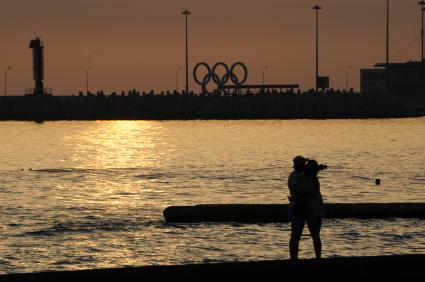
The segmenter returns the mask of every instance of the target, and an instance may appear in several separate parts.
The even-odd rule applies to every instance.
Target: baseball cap
[[[306,161],[308,161],[308,159],[303,157],[304,156],[296,156],[293,160],[294,165],[301,165],[305,164]]]

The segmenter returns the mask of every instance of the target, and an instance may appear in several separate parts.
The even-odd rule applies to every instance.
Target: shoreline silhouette
[[[322,280],[335,281],[361,281],[367,279],[372,279],[396,281],[422,281],[425,275],[422,270],[425,259],[424,255],[397,255],[393,256],[365,257],[353,257],[347,258],[341,257],[321,259],[321,261],[313,260],[287,261],[279,260],[248,262],[206,263],[189,265],[132,267],[122,268],[67,271],[32,273],[0,275],[0,281],[55,281],[88,279],[97,281],[105,280],[109,281],[138,280],[161,281],[168,279],[175,281],[217,281],[221,280],[228,281],[274,281],[278,277],[284,277],[288,280],[297,281],[318,281]]]
[[[95,94],[72,96],[55,96],[41,95],[0,97],[0,120],[19,120],[26,121],[41,120],[45,121],[54,120],[197,120],[282,119],[358,119],[381,118],[404,118],[425,116],[425,97],[387,97],[383,95],[366,95],[347,92],[340,92],[334,94],[309,92],[302,94],[288,92],[276,93],[264,93],[248,95],[228,95],[224,96],[210,95],[198,95],[191,93],[183,96],[176,92],[159,94],[131,92],[126,95],[105,95],[102,91]]]

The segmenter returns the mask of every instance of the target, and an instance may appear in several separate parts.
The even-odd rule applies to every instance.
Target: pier
[[[101,92],[96,95],[66,96],[31,95],[26,97],[18,96],[0,97],[0,120],[44,121],[57,120],[201,120],[278,119],[325,119],[348,118],[381,118],[416,117],[425,115],[425,97],[398,99],[376,95],[362,95],[351,93],[305,93],[301,94],[288,92],[230,96],[204,96],[195,94],[181,95],[174,93],[129,93],[129,95],[105,94]]]

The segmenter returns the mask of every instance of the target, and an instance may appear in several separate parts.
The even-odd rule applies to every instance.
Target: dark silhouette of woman
[[[316,160],[309,160],[306,164],[301,178],[299,184],[289,187],[291,194],[290,214],[291,226],[290,253],[292,260],[298,259],[299,244],[306,221],[313,240],[314,248],[317,260],[321,258],[322,246],[320,235],[321,227],[324,214],[324,205],[320,189],[320,183],[318,177],[318,173],[321,169]]]

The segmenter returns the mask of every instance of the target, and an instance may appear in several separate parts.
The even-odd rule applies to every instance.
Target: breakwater
[[[170,279],[174,281],[268,281],[284,280],[291,281],[363,281],[373,279],[392,281],[423,281],[425,274],[422,267],[425,263],[425,255],[408,255],[404,256],[333,258],[319,260],[281,261],[240,262],[173,266],[155,266],[114,269],[35,273],[31,274],[16,274],[0,276],[0,280],[5,282],[50,281],[77,281],[81,280],[98,281],[164,281]]]
[[[157,95],[152,94],[120,96],[115,95],[63,96],[30,96],[0,97],[0,120],[141,120],[177,120],[200,119],[309,119],[354,118],[412,117],[425,115],[425,107],[421,103],[413,102],[408,105],[399,99],[387,98],[381,96],[354,94],[301,94],[289,93],[279,94],[270,94],[227,96],[171,95]]]
[[[164,210],[163,214],[166,221],[172,223],[214,222],[229,222],[252,223],[265,223],[288,222],[288,205],[247,205],[212,205],[180,206],[169,207]],[[326,214],[326,218],[340,218],[374,219],[397,218],[414,218],[425,219],[425,203],[391,203],[385,204],[370,203],[366,204],[325,204]]]

